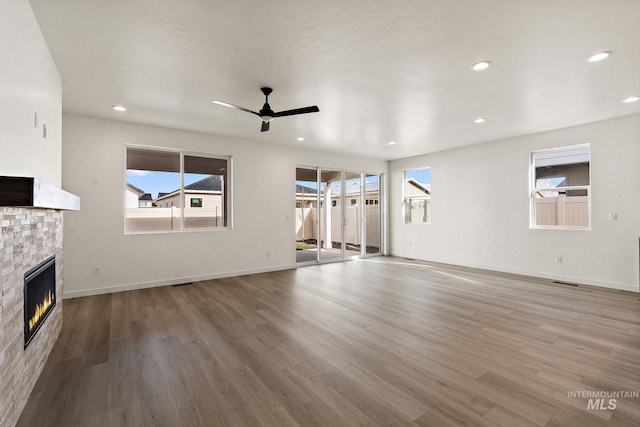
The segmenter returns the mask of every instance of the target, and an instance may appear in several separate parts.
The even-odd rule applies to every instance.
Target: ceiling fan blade
[[[307,107],[283,111],[275,113],[275,117],[279,117],[295,115],[308,113],[319,112],[319,108],[316,106],[309,106],[311,107]]]
[[[264,122],[263,120],[261,128],[261,132],[269,131],[269,128],[270,122]]]
[[[257,115],[259,116],[259,113],[256,112],[239,106],[222,101],[216,100],[213,101],[213,103],[219,105],[230,108],[238,109],[239,110]]]

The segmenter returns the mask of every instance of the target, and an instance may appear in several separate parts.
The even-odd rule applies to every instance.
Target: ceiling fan
[[[261,90],[265,96],[265,103],[260,111],[257,112],[238,106],[225,102],[217,100],[212,101],[213,103],[227,107],[236,109],[250,113],[259,116],[262,121],[261,132],[268,131],[270,122],[275,118],[280,117],[289,116],[308,113],[319,112],[319,108],[317,106],[313,106],[289,110],[278,112],[274,112],[271,108],[268,102],[268,96],[272,93],[273,89],[268,87],[262,87]]]

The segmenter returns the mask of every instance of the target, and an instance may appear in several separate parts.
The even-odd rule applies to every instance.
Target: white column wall
[[[0,105],[0,176],[25,176],[34,177],[59,188],[61,184],[61,79],[30,6],[29,2],[25,0],[1,1],[0,6]],[[47,126],[47,137],[43,138],[43,125]],[[38,114],[38,124],[35,123],[35,114]]]

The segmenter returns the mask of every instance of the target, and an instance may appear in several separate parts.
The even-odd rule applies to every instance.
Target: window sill
[[[530,226],[530,229],[535,230],[551,230],[574,231],[590,231],[593,229],[589,226],[585,227],[573,226]]]
[[[232,227],[218,227],[216,228],[196,228],[180,230],[173,230],[153,231],[131,232],[125,231],[124,234],[127,235],[146,235],[169,234],[180,234],[184,233],[205,232],[215,232],[232,231]]]

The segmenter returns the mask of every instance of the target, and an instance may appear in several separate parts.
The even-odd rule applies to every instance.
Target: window
[[[357,204],[357,200],[355,199],[350,199],[350,203],[352,207],[353,206]]]
[[[422,168],[420,169],[408,170],[404,172],[404,210],[405,224],[416,223],[431,223],[431,168]]]
[[[588,144],[535,152],[531,153],[531,228],[579,228],[588,229],[590,224],[590,147]]]
[[[171,150],[146,148],[129,146],[126,150],[126,198],[125,231],[131,233],[182,231],[192,229],[205,229],[226,228],[230,226],[230,158],[203,154],[194,154]],[[132,203],[143,194],[150,194],[152,201],[151,208],[139,209],[137,204]]]

